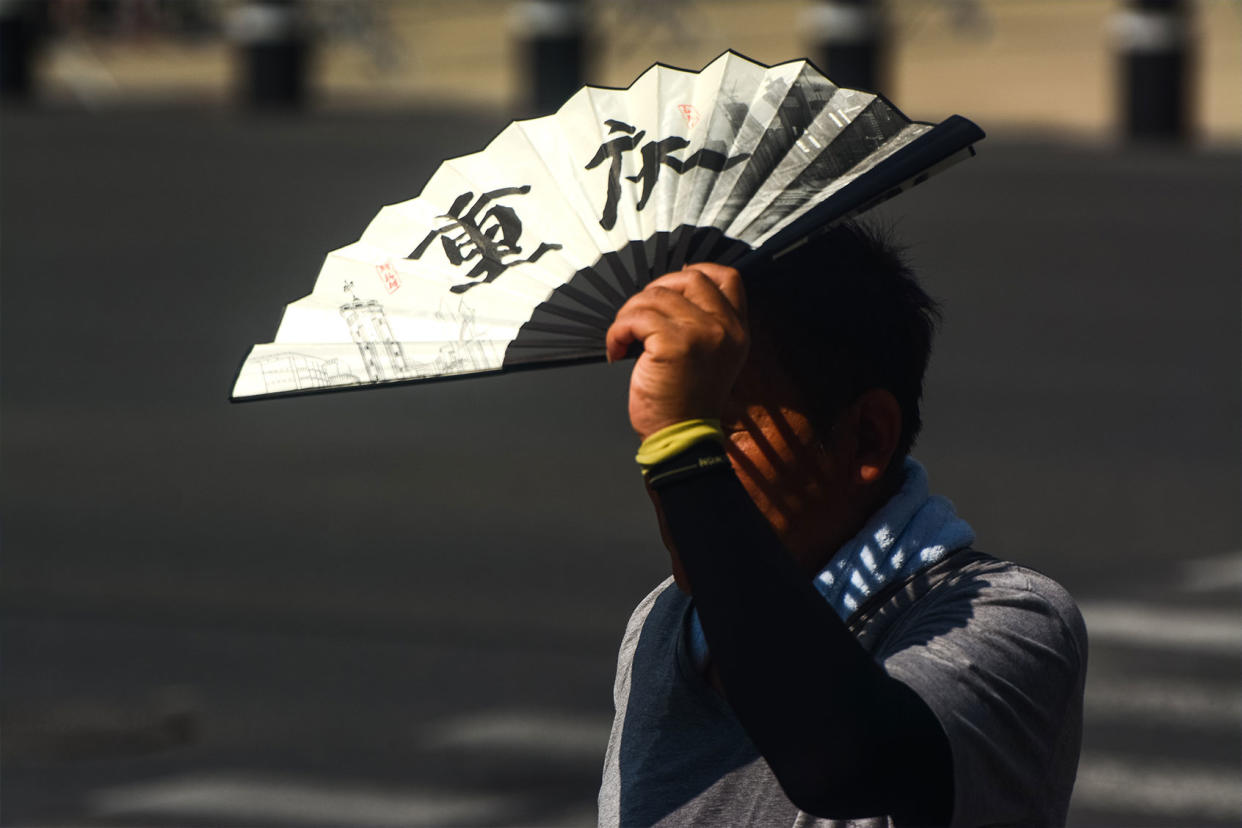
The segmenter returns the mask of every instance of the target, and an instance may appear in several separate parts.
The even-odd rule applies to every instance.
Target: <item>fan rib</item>
[[[729,228],[730,234],[752,243],[771,230],[780,227],[799,206],[808,206],[824,199],[838,186],[843,185],[855,170],[887,145],[890,139],[909,123],[880,99],[874,97],[853,119],[835,134],[826,148],[814,156],[805,167],[766,198],[761,210],[749,209]]]
[[[651,272],[648,266],[645,251],[645,246],[642,240],[632,240],[626,246],[626,253],[633,262],[633,269],[626,273],[621,285],[625,296],[632,295],[638,291],[640,279],[644,285],[651,279]]]
[[[782,76],[775,70],[770,68],[766,74],[769,78],[751,103],[749,113],[771,111],[765,123],[749,119],[739,132],[734,151],[748,151],[751,157],[735,176],[721,177],[707,201],[717,207],[699,223],[725,228],[744,210],[763,183],[778,166],[802,134],[802,130],[826,107],[837,92],[837,87],[804,62],[798,72],[780,92],[772,88]],[[741,143],[744,137],[747,142],[754,141],[750,146]],[[751,138],[750,131],[759,133]]]
[[[598,330],[584,330],[577,327],[532,319],[524,324],[522,328],[545,333],[558,334],[568,337],[582,339],[588,341],[600,341]]]
[[[554,293],[551,298],[540,305],[537,310],[543,311],[561,318],[580,323],[600,332],[605,332],[611,323],[611,319],[604,321],[598,317],[594,317],[576,310],[564,307],[553,303],[558,296]]]
[[[828,180],[812,181],[802,186],[816,191],[818,196],[799,205],[782,205],[774,221],[755,220],[742,234],[757,246],[815,208],[819,204],[826,201],[883,161],[899,151],[925,131],[921,124],[907,124],[903,129],[847,169],[839,171]],[[851,210],[840,216],[839,221],[856,214],[859,210]],[[821,170],[809,171],[809,175],[821,175]]]
[[[538,349],[557,350],[567,355],[583,355],[587,352],[599,351],[603,349],[604,343],[602,338],[595,339],[575,338],[566,337],[545,339],[533,338],[522,340],[515,340],[509,344],[506,353],[516,350],[534,350]],[[506,365],[516,361],[506,360]]]
[[[654,240],[647,245],[650,251],[649,260],[651,264],[650,275],[654,278],[672,271],[669,259],[669,233],[657,233]]]
[[[593,267],[587,268],[581,272],[586,282],[596,289],[606,302],[610,303],[615,308],[619,308],[626,300],[631,295],[636,291],[632,289],[623,293],[604,279],[600,272],[600,262]],[[608,252],[603,255],[603,262],[612,265],[608,268],[615,274],[619,269],[609,260],[614,258],[619,260],[620,256],[615,252]]]
[[[746,121],[746,113],[767,70],[731,52],[727,52],[707,67],[714,70],[719,63],[718,75],[712,88],[710,112],[702,126],[704,138],[701,149],[719,152],[727,159],[735,154],[733,150]],[[727,170],[715,171],[701,165],[685,174],[685,180],[678,186],[671,230],[685,223],[698,223],[704,212],[708,197],[715,187],[717,181]],[[695,97],[698,104],[705,105],[699,93],[700,82],[695,83]],[[706,68],[700,79],[708,77]]]
[[[689,225],[682,225],[675,229],[670,238],[670,246],[671,250],[669,266],[671,270],[681,270],[690,262],[689,255],[689,247],[696,228]]]
[[[559,293],[566,298],[576,302],[588,308],[597,314],[596,319],[603,318],[611,319],[619,305],[610,306],[604,302],[599,300],[572,284],[572,278],[553,293],[553,298]]]
[[[717,225],[734,237],[744,238],[738,228],[744,228],[771,208],[773,203],[788,197],[787,190],[803,171],[816,162],[819,157],[831,155],[831,146],[847,122],[843,113],[852,109],[856,113],[862,110],[875,96],[848,90],[837,90],[822,110],[808,123],[802,126],[800,135],[784,152],[783,156],[762,181],[756,181],[745,206],[733,216],[727,224],[722,222]]]

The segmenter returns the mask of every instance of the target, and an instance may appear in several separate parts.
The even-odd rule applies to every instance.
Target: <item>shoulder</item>
[[[912,602],[886,636],[878,656],[887,672],[916,691],[937,717],[949,741],[954,760],[956,824],[1026,823],[1063,824],[1081,740],[1081,712],[1087,653],[1086,629],[1070,592],[1053,579],[1033,569],[972,552],[966,562],[930,586],[920,599]]]
[[[1087,633],[1081,614],[1070,593],[1053,578],[1030,568],[973,552],[967,562],[933,584],[919,600],[912,602],[890,629],[876,655],[894,672],[965,673],[999,687],[1014,682],[1021,686],[1081,693],[1087,658]]]
[[[957,616],[965,629],[982,636],[996,635],[1033,644],[1037,641],[1057,645],[1076,662],[1085,662],[1087,641],[1086,627],[1078,607],[1068,590],[1051,577],[1032,568],[975,552],[969,561],[928,591],[924,601],[913,607],[911,622],[917,623]]]
[[[659,584],[639,602],[628,620],[621,644],[619,655],[619,667],[625,667],[632,659],[640,639],[644,637],[644,632],[650,630],[649,623],[661,628],[681,623],[689,604],[689,598],[676,587],[674,579],[670,576]]]
[[[646,595],[637,605],[633,611],[627,623],[625,639],[629,639],[632,633],[637,636],[659,602],[661,611],[656,614],[662,614],[667,611],[667,605],[678,596],[682,594],[675,584],[673,577],[669,576]]]

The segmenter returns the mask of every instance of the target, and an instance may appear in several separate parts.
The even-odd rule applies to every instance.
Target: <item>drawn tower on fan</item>
[[[455,311],[446,311],[442,309],[435,314],[437,319],[455,322],[458,326],[458,342],[448,343],[441,347],[439,355],[433,368],[433,372],[464,372],[488,370],[499,366],[503,358],[497,351],[494,344],[481,336],[476,328],[475,311],[462,300]]]
[[[349,327],[354,342],[358,348],[371,383],[407,377],[410,373],[402,347],[393,334],[381,304],[375,300],[360,300],[356,298],[340,306],[340,313]]]

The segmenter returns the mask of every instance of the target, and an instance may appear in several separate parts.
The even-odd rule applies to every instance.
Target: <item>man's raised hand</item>
[[[737,269],[702,262],[658,278],[628,300],[619,311],[606,336],[606,350],[610,362],[623,358],[632,342],[642,342],[643,350],[635,365],[630,381],[629,412],[632,426],[643,439],[662,428],[687,419],[721,417],[732,388],[746,358],[749,346],[744,290]]]

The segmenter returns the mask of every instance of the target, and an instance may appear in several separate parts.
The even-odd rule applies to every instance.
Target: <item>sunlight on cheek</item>
[[[747,435],[732,435],[732,441],[727,448],[736,476],[751,499],[776,532],[783,536],[787,531],[795,511],[795,504],[791,502],[791,493],[784,487],[780,485],[781,479],[777,472]]]

